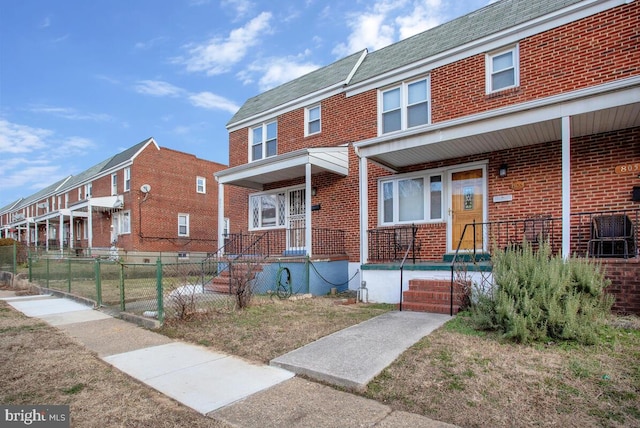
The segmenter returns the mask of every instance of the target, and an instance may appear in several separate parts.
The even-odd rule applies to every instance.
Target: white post
[[[570,126],[571,118],[565,115],[562,119],[562,257],[567,260],[570,256],[571,240],[570,235],[571,213],[571,184],[570,175],[571,171],[570,158]]]
[[[218,181],[218,217],[217,221],[218,225],[217,235],[218,243],[217,245],[219,250],[221,249],[224,244],[224,234],[223,236],[224,228],[224,185]],[[222,254],[218,254],[218,256],[222,256]]]
[[[88,247],[90,250],[93,246],[92,240],[93,238],[93,224],[92,220],[93,214],[91,203],[91,200],[89,199],[87,208],[88,212],[88,219],[87,223],[88,233],[87,235],[88,239]],[[140,215],[140,211],[139,210],[138,215]]]
[[[305,167],[306,167],[305,176],[305,239],[307,255],[308,257],[312,257],[312,237],[311,194],[311,163],[307,163]]]
[[[367,157],[360,157],[359,178],[359,187],[360,193],[359,197],[360,215],[360,263],[364,264],[368,262],[368,238],[367,234],[368,224],[368,178]]]

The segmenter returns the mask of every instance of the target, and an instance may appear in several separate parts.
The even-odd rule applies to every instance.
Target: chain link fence
[[[45,288],[60,291],[95,301],[97,305],[117,312],[124,312],[164,322],[166,318],[187,319],[193,316],[203,316],[212,311],[230,311],[247,306],[252,298],[287,298],[293,294],[308,293],[309,264],[305,258],[290,260],[286,263],[267,261],[263,258],[252,257],[228,260],[211,257],[198,260],[177,262],[169,258],[156,258],[155,263],[133,263],[101,258],[64,257],[34,253],[29,256],[29,280]]]

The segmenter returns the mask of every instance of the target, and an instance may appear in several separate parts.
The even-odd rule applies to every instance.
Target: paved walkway
[[[69,334],[108,363],[155,389],[204,414],[239,427],[438,427],[452,426],[417,415],[394,411],[381,403],[296,377],[294,371],[340,385],[362,387],[408,347],[450,318],[442,317],[429,321],[426,328],[424,314],[401,312],[390,313],[342,331],[274,360],[271,365],[257,365],[237,357],[214,352],[206,348],[174,340],[93,309],[69,299],[45,295],[16,297],[14,293],[0,290],[0,298],[29,317],[36,317]],[[369,362],[366,369],[358,369],[364,356]]]

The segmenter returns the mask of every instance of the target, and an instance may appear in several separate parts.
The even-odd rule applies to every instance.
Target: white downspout
[[[570,158],[570,125],[571,119],[569,115],[562,117],[562,256],[565,260],[570,257],[571,239],[570,235],[571,213],[571,180],[570,173],[571,169]]]
[[[312,214],[311,205],[311,167],[312,169],[311,163],[307,162],[305,166],[305,239],[307,256],[312,258],[312,219],[311,212]]]

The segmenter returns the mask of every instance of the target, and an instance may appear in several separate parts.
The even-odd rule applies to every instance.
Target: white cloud
[[[201,107],[207,109],[220,110],[227,111],[231,113],[235,113],[239,108],[236,104],[229,100],[221,96],[220,96],[207,91],[203,92],[192,94],[188,97],[191,102],[194,106]]]
[[[367,48],[374,50],[384,47],[394,42],[395,31],[393,26],[384,23],[387,19],[387,12],[385,7],[372,13],[368,13],[351,17],[352,21],[347,23],[351,30],[346,43],[340,43],[331,51],[337,56],[346,56]]]
[[[406,15],[397,17],[395,21],[398,27],[399,39],[402,40],[434,27],[444,22],[445,18],[441,13],[442,5],[442,0],[428,0],[425,2],[414,2],[411,12]]]
[[[0,119],[0,153],[8,153],[13,154],[24,153],[28,153],[48,147],[44,140],[52,135],[52,131],[44,129],[31,127],[13,123]]]
[[[238,19],[248,15],[250,13],[255,9],[255,5],[252,1],[248,0],[222,0],[220,6],[233,9],[236,15],[236,19]]]
[[[134,88],[136,92],[147,95],[158,96],[165,96],[176,97],[182,95],[183,91],[182,89],[169,83],[163,81],[151,80],[142,80],[137,82]]]
[[[188,58],[176,58],[174,62],[185,65],[188,72],[204,72],[208,75],[215,75],[227,72],[234,65],[243,59],[251,47],[258,45],[263,35],[271,32],[270,23],[272,16],[270,12],[263,12],[242,27],[232,30],[227,38],[213,38],[203,44],[186,46],[189,54]]]
[[[335,55],[341,57],[357,52],[365,48],[376,50],[439,25],[448,19],[443,12],[444,4],[442,0],[378,0],[364,12],[349,14],[347,24],[350,29],[350,33],[345,43],[338,44],[331,52]]]
[[[80,112],[75,109],[66,107],[58,107],[42,105],[37,105],[29,108],[29,111],[36,113],[42,113],[49,114],[66,119],[73,120],[109,121],[113,121],[113,117],[107,114],[101,113],[84,113]]]
[[[296,78],[309,73],[321,67],[313,63],[301,61],[301,57],[294,57],[278,58],[274,57],[257,61],[248,66],[246,70],[238,74],[245,84],[251,83],[255,80],[253,75],[262,75],[257,79],[260,90],[264,91],[295,79]]]

